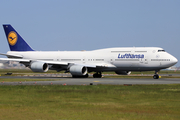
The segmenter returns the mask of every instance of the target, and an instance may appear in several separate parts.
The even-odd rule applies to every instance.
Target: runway
[[[5,82],[0,82],[0,85],[96,85],[100,84],[121,85],[133,85],[150,84],[180,84],[180,79],[176,78],[170,78],[152,79],[151,78],[145,79],[139,79],[121,78],[79,78],[61,77],[36,77],[12,76],[1,76],[0,78],[9,78],[13,79],[14,78],[19,79],[19,82],[9,82],[3,81]],[[42,79],[42,81],[33,81],[33,78],[34,79]],[[51,79],[51,81],[43,81],[44,79],[48,79],[47,80]],[[21,79],[27,79],[29,80],[25,81],[21,81]],[[32,81],[29,81],[30,78]]]

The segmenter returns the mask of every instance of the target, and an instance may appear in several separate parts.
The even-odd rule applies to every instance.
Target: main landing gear
[[[93,74],[93,78],[101,78],[102,77],[102,73],[100,72],[95,72],[97,73]]]
[[[152,77],[155,79],[159,79],[158,71],[155,71],[155,75]]]

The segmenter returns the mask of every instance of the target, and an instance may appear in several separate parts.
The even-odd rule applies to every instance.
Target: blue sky
[[[63,51],[82,50],[90,50],[113,47],[161,47],[180,60],[180,6],[180,0],[88,0],[33,0],[29,1],[21,0],[2,0],[0,6],[0,24],[11,24],[30,45],[30,46],[36,50],[45,51],[54,51],[59,50]],[[9,49],[5,35],[1,25],[0,32],[0,53],[6,53]],[[180,61],[179,63],[175,66],[180,66]]]

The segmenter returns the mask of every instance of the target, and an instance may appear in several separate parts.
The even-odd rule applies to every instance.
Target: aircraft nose
[[[171,59],[171,61],[174,65],[175,64],[178,62],[178,59],[174,57]]]

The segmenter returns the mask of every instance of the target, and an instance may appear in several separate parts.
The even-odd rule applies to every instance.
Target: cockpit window
[[[158,50],[158,52],[165,52],[165,50]]]

